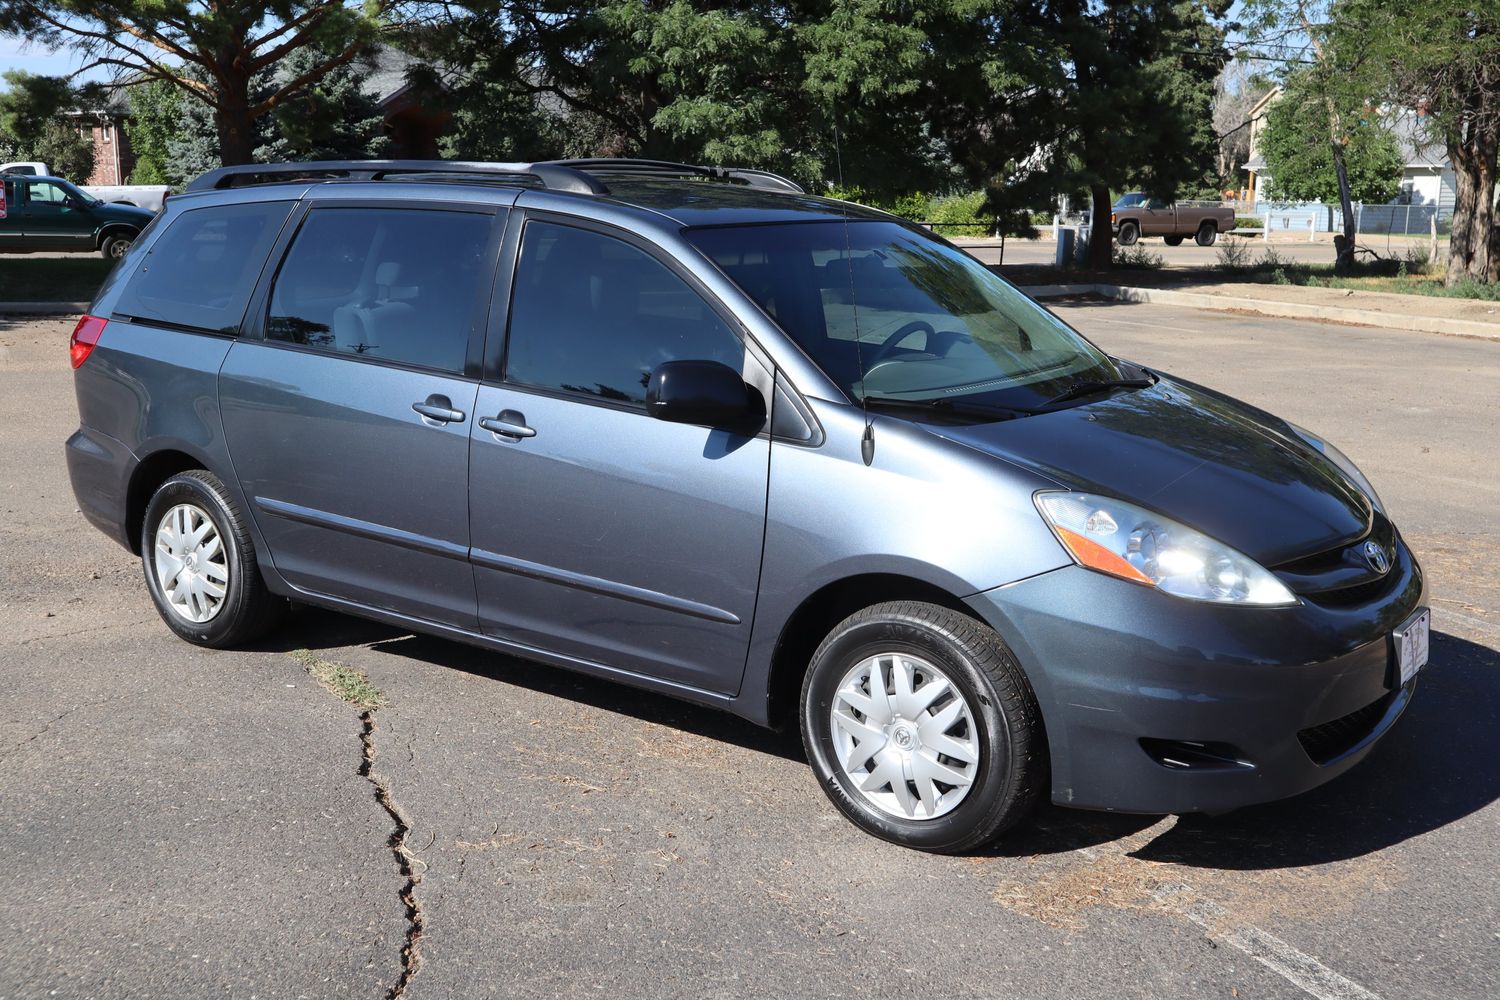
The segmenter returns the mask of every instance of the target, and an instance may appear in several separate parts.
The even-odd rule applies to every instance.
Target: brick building
[[[92,138],[94,155],[94,168],[88,178],[79,182],[89,185],[120,185],[126,183],[135,162],[123,125],[126,113],[123,99],[106,107],[94,110],[77,110],[66,112],[70,121],[79,132]]]

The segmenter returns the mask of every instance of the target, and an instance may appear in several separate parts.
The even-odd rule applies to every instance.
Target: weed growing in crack
[[[390,704],[382,692],[372,684],[367,675],[360,671],[341,664],[320,659],[307,649],[300,649],[289,654],[302,664],[309,674],[334,695],[362,710],[373,710]]]

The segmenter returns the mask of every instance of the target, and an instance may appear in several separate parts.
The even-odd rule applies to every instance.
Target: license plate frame
[[[1427,665],[1430,655],[1430,627],[1431,613],[1429,608],[1422,607],[1391,633],[1393,642],[1397,687],[1403,687]]]

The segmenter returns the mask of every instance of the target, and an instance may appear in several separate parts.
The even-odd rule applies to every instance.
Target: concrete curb
[[[0,302],[0,315],[59,315],[82,314],[86,312],[89,306],[89,302]]]
[[[1173,305],[1219,311],[1243,311],[1271,317],[1305,320],[1320,320],[1357,324],[1397,330],[1472,337],[1500,341],[1500,323],[1418,315],[1248,297],[1220,295],[1171,289],[1147,288],[1098,283],[1022,287],[1033,299],[1092,294],[1121,301]]]

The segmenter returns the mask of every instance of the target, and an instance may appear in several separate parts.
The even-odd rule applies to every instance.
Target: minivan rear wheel
[[[1044,736],[1035,697],[1015,658],[997,633],[970,617],[941,606],[917,602],[891,602],[866,609],[842,621],[816,650],[803,684],[800,727],[809,761],[829,798],[850,819],[871,834],[905,846],[948,854],[983,846],[1028,814],[1041,793],[1048,773]]]
[[[155,492],[145,511],[141,551],[148,589],[162,619],[179,637],[198,645],[221,648],[245,642],[265,632],[286,608],[286,602],[267,591],[260,574],[251,538],[244,516],[219,479],[207,471],[193,470],[170,477]]]

